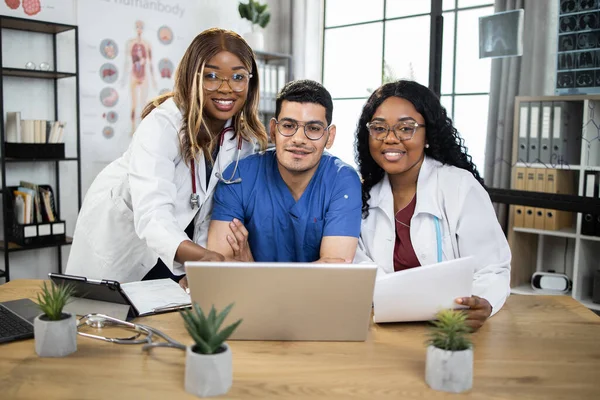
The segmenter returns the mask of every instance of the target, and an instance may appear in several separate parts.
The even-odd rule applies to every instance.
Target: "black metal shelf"
[[[75,96],[79,97],[79,41],[78,26],[72,25],[4,16],[0,15],[0,59],[0,111],[0,115],[4,115],[5,107],[3,100],[4,84],[3,76],[39,79],[52,82],[54,95],[54,120],[59,120],[58,109],[59,100],[58,91],[58,80],[65,78],[74,78],[75,88]],[[75,72],[30,70],[29,69],[4,67],[2,47],[4,29],[32,32],[49,36],[51,43],[53,58],[51,65],[57,66],[57,35],[70,30],[74,37]],[[76,135],[76,157],[65,157],[64,150],[59,153],[52,153],[45,150],[41,153],[34,152],[22,154],[28,158],[0,157],[0,169],[3,185],[7,182],[7,164],[50,162],[49,168],[54,169],[55,181],[52,186],[56,189],[54,198],[56,210],[60,210],[60,161],[75,162],[77,166],[77,200],[79,209],[81,205],[81,182],[80,107],[79,102],[75,102],[75,120],[74,131]],[[46,248],[55,248],[59,274],[62,270],[62,252],[61,247],[72,243],[72,238],[41,244],[21,245],[10,241],[9,227],[5,224],[3,228],[5,241],[0,241],[0,251],[4,252],[4,271],[0,270],[0,277],[4,277],[7,283],[10,279],[10,260],[9,253]],[[0,124],[0,145],[6,150],[4,124]],[[5,222],[9,211],[6,201],[3,201],[2,211]],[[7,189],[2,186],[0,190],[3,197],[7,196]],[[40,155],[53,158],[39,158]],[[20,155],[15,153],[10,155]]]
[[[49,248],[67,245],[69,245],[73,242],[71,237],[65,237],[67,238],[63,241],[44,244],[24,245],[20,245],[13,242],[9,242],[8,245],[7,250],[9,253],[14,252],[30,250],[36,249]],[[0,240],[0,251],[4,251],[5,247],[5,242]]]
[[[42,21],[4,16],[0,16],[0,28],[41,33],[50,34],[56,34],[76,29],[76,26],[64,24],[51,23]]]
[[[76,73],[53,71],[45,71],[35,70],[16,68],[9,68],[3,67],[1,71],[2,75],[5,76],[20,77],[42,79],[59,79],[66,78],[75,77],[78,75]]]
[[[67,157],[65,158],[31,158],[27,159],[23,158],[5,158],[4,161],[8,163],[30,162],[49,162],[70,161],[79,161],[79,158],[75,157]]]

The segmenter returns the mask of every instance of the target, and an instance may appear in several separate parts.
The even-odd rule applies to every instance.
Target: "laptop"
[[[19,299],[0,303],[0,343],[32,338],[34,337],[33,322],[36,316],[40,315],[41,311],[35,303],[28,299]]]
[[[185,262],[191,297],[207,314],[213,304],[218,312],[230,304],[235,303],[222,328],[240,319],[244,319],[230,338],[236,340],[333,341],[366,341],[370,320],[377,265],[371,264],[266,263],[262,262],[248,263],[222,262]]]

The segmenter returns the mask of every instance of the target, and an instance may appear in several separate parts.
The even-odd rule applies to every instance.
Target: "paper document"
[[[454,301],[458,297],[471,297],[475,263],[473,257],[467,257],[435,264],[413,268],[385,275],[378,278],[375,284],[374,297],[374,323],[385,322],[426,321],[435,319],[435,314],[442,309],[453,308],[463,308]]]
[[[191,305],[191,297],[176,282],[168,278],[155,280],[140,281],[121,284],[121,288],[140,316],[152,314],[167,311],[171,311],[175,309]]]

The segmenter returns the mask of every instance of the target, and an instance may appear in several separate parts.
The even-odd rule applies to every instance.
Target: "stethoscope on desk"
[[[142,350],[147,351],[157,347],[178,348],[176,349],[185,350],[186,346],[178,342],[159,330],[145,325],[132,323],[101,314],[93,313],[81,317],[77,325],[79,335],[90,338],[117,344],[143,344]],[[86,325],[95,328],[100,329],[108,326],[112,326],[129,329],[135,332],[132,336],[126,337],[108,337],[86,333],[79,331],[79,326]],[[154,342],[155,337],[161,338],[165,342]]]
[[[242,181],[241,177],[234,179],[234,177],[237,171],[243,144],[242,136],[238,134],[235,166],[229,179],[225,179],[223,176],[223,171],[220,161],[219,164],[219,170],[215,174],[218,180],[228,185],[239,183]],[[194,159],[190,160],[190,166],[192,185],[192,193],[190,199],[190,204],[192,209],[198,208],[199,198],[196,189],[196,171]],[[220,148],[222,148],[224,142],[225,134],[230,131],[235,130],[230,126],[222,130],[220,134]]]

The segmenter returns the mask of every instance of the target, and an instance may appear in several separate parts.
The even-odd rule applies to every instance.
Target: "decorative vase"
[[[245,33],[243,36],[246,41],[251,48],[255,51],[264,51],[264,36],[262,31],[253,31],[251,32]]]
[[[41,357],[63,357],[69,355],[77,350],[77,322],[74,314],[63,313],[63,319],[56,321],[48,320],[45,314],[40,315],[34,319],[34,337],[36,353]]]
[[[227,344],[223,344],[225,350],[219,353],[213,354],[202,354],[196,353],[191,349],[195,346],[188,346],[186,350],[185,383],[185,390],[189,393],[201,397],[208,397],[221,395],[227,393],[231,388],[233,379],[232,370],[232,354],[230,348]]]
[[[472,348],[460,351],[449,351],[440,349],[430,345],[427,349],[426,368],[426,382],[432,389],[441,391],[458,393],[472,389],[473,371],[473,352]]]

